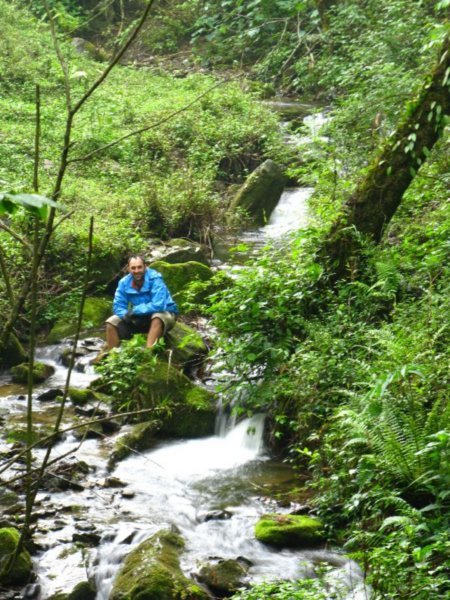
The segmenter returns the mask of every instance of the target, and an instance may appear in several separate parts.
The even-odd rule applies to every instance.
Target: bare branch
[[[32,250],[32,249],[29,243],[21,236],[16,232],[10,228],[2,221],[0,221],[0,228],[7,232],[8,233],[15,239],[22,244],[22,246],[26,249],[29,254],[31,254]]]
[[[55,26],[54,15],[50,9],[47,0],[43,0],[44,6],[47,16],[49,20],[50,28],[52,39],[56,54],[62,70],[64,78],[64,86],[66,101],[66,109],[70,114],[71,108],[71,92],[69,76],[67,64],[61,50],[58,40]]]

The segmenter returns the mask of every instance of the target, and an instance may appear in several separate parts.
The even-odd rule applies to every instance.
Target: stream
[[[212,558],[243,558],[249,563],[248,581],[314,577],[317,564],[325,563],[333,567],[329,577],[341,582],[346,589],[342,599],[366,600],[367,596],[360,567],[341,553],[325,549],[295,550],[275,550],[257,541],[252,530],[260,515],[269,512],[289,512],[302,507],[290,505],[282,508],[271,498],[272,489],[287,490],[295,486],[295,475],[289,467],[270,458],[263,446],[264,415],[256,415],[237,424],[219,416],[216,429],[220,434],[202,439],[162,442],[152,450],[133,454],[118,464],[112,473],[107,471],[107,461],[115,439],[128,430],[126,425],[119,433],[85,440],[81,446],[72,432],[67,433],[53,450],[52,457],[72,452],[68,461],[85,461],[89,466],[81,486],[76,489],[40,492],[37,497],[38,526],[35,536],[38,552],[34,559],[38,580],[13,598],[46,599],[58,592],[70,592],[77,583],[90,579],[96,582],[98,600],[108,600],[115,577],[125,557],[135,546],[162,528],[176,526],[187,543],[181,558],[181,568],[187,576],[195,576],[200,566]],[[309,188],[286,189],[267,226],[243,235],[242,240],[257,249],[266,243],[306,224],[307,216],[307,201],[313,190]],[[55,366],[55,373],[44,385],[36,386],[34,393],[35,421],[43,424],[52,421],[58,406],[54,401],[38,401],[38,396],[50,388],[63,388],[67,370],[59,361],[64,344],[38,348],[37,359]],[[5,376],[0,382],[1,409],[4,420],[2,431],[25,421],[26,403],[24,387],[10,384]],[[90,364],[94,353],[80,359],[72,375],[71,386],[85,388],[96,376]],[[64,424],[70,424],[74,417],[73,408],[69,406]],[[39,449],[35,453],[38,460],[43,457],[45,450]],[[88,544],[83,550],[75,544],[77,540]],[[1,435],[0,450],[8,448]],[[4,477],[15,474],[12,468]]]

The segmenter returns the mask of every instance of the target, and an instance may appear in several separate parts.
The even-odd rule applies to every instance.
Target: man
[[[113,306],[114,315],[106,321],[106,341],[108,349],[118,347],[123,339],[130,339],[135,333],[147,333],[147,347],[151,347],[166,333],[174,326],[178,313],[178,309],[161,275],[156,271],[147,267],[144,258],[138,254],[129,258],[127,266],[128,274],[120,280],[114,297]]]

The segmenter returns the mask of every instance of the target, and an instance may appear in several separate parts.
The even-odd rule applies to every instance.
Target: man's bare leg
[[[108,347],[109,350],[120,346],[120,339],[118,333],[117,328],[109,323],[107,323],[106,326],[106,343]]]
[[[163,334],[164,330],[164,326],[162,321],[157,316],[151,320],[151,323],[147,338],[147,349],[153,346]]]

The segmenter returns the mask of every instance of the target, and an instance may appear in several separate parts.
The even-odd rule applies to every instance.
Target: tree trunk
[[[355,230],[377,243],[381,240],[384,231],[399,206],[403,196],[421,166],[426,160],[431,150],[440,137],[445,125],[445,115],[450,115],[450,36],[447,36],[439,52],[439,58],[432,72],[414,100],[408,104],[404,118],[394,133],[386,142],[345,204],[343,216],[334,226],[326,246],[326,253],[335,263],[337,276],[343,276],[348,269],[348,263],[352,254],[357,250]]]

